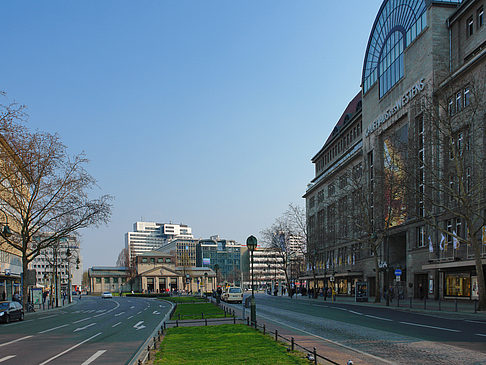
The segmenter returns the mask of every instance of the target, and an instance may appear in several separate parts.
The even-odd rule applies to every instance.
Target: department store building
[[[380,277],[380,287],[392,286],[405,297],[420,297],[476,299],[478,278],[476,257],[469,238],[471,234],[479,240],[483,274],[486,263],[485,200],[483,161],[485,157],[486,122],[484,90],[486,82],[486,34],[483,12],[485,0],[443,1],[421,0],[385,0],[379,10],[371,32],[364,60],[360,93],[353,99],[321,150],[312,160],[316,168],[316,176],[308,186],[305,195],[309,228],[309,249],[317,253],[316,268],[319,274],[316,283],[308,269],[306,278],[311,286],[334,286],[340,294],[353,295],[356,282],[368,282],[371,294]],[[363,176],[360,191],[365,193],[373,231],[354,226],[348,213],[359,206],[355,196],[356,184],[352,180],[356,174]],[[470,196],[474,196],[477,221],[467,226],[467,215],[457,208]],[[383,237],[378,252],[379,271],[376,270],[374,253],[369,248],[363,235]],[[360,125],[360,137],[349,140],[350,125]]]

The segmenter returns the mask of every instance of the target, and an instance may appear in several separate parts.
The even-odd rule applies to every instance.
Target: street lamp
[[[66,251],[66,255],[68,263],[68,303],[70,303],[72,302],[72,298],[71,281],[70,262],[71,252],[69,246]]]
[[[257,246],[257,240],[254,236],[250,235],[247,239],[246,243],[251,255],[251,288],[252,290],[250,306],[251,312],[251,321],[256,327],[256,307],[254,295],[254,286],[253,282],[254,278],[253,273],[253,266],[254,262],[253,257],[253,253]]]

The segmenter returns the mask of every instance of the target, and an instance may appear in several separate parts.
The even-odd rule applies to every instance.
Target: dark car
[[[13,301],[2,301],[0,304],[0,321],[5,322],[3,323],[8,323],[12,320],[24,320],[24,313],[22,305],[20,303]]]

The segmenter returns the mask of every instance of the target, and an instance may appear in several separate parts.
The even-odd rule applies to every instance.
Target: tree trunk
[[[479,293],[479,297],[478,310],[481,311],[486,311],[486,286],[481,254],[481,248],[482,242],[473,236],[471,240],[474,248],[475,258],[475,264],[477,276]]]
[[[27,304],[29,296],[28,289],[28,283],[26,279],[27,274],[28,270],[28,264],[27,257],[25,252],[23,252],[22,255],[22,304],[25,311],[27,310]]]
[[[375,270],[376,274],[375,287],[375,298],[374,302],[377,303],[381,302],[380,287],[380,278],[379,271],[378,256],[376,251],[375,249],[374,256]]]

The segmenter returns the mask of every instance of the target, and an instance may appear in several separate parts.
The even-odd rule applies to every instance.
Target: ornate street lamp
[[[253,253],[257,246],[257,239],[253,236],[252,235],[248,237],[246,242],[248,250],[250,251],[251,256],[250,261],[251,259],[251,288],[252,290],[250,306],[251,312],[251,319],[252,325],[256,325],[256,307],[254,295],[254,285],[253,281],[254,279],[253,270],[254,262],[253,257]]]

